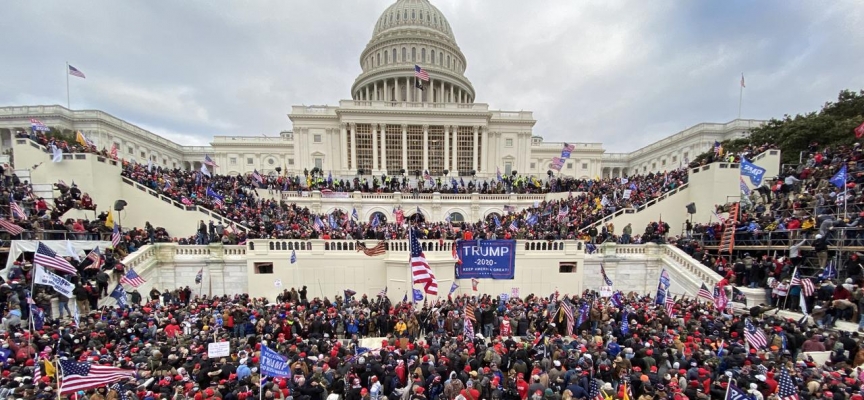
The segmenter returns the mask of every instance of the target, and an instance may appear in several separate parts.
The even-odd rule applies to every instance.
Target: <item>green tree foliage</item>
[[[724,151],[735,152],[750,144],[756,146],[766,143],[775,143],[782,152],[782,163],[798,163],[800,152],[808,150],[808,146],[812,143],[818,143],[818,148],[845,146],[850,145],[859,140],[855,138],[854,129],[864,121],[864,90],[857,92],[846,90],[840,92],[837,101],[826,103],[820,111],[794,116],[785,115],[781,120],[773,118],[760,127],[753,129],[748,139],[738,139],[722,142]],[[700,161],[710,156],[710,151],[698,156],[696,160]]]

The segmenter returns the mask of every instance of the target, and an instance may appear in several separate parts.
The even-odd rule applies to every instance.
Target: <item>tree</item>
[[[782,119],[773,118],[760,127],[753,129],[749,138],[723,142],[724,150],[734,152],[750,144],[756,146],[766,143],[775,143],[782,152],[782,163],[798,163],[801,152],[807,152],[811,143],[816,143],[818,148],[848,146],[858,141],[853,130],[864,121],[864,90],[857,92],[844,90],[839,93],[837,102],[827,102],[820,111],[794,116],[784,115]],[[697,160],[705,159],[710,155],[710,151],[697,156]]]

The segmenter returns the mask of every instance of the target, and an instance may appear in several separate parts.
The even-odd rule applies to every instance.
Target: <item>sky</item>
[[[537,121],[533,132],[548,141],[601,142],[608,152],[630,152],[701,122],[728,122],[738,116],[741,75],[745,80],[741,118],[767,119],[817,110],[844,89],[864,89],[864,2],[856,0],[824,1],[735,0],[721,1],[482,0],[430,0],[445,14],[468,61],[466,75],[476,88],[476,101],[507,111],[532,110]],[[5,2],[3,16],[8,25],[0,39],[6,55],[0,59],[0,106],[66,104],[66,61],[83,72],[87,79],[69,78],[72,109],[99,109],[184,145],[205,145],[215,136],[274,136],[293,127],[287,116],[292,105],[334,105],[350,96],[350,86],[360,72],[359,55],[371,37],[375,21],[394,0],[239,1],[128,1],[96,0],[81,2],[47,0],[36,2]]]

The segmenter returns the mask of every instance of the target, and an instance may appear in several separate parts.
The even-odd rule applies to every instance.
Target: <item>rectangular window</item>
[[[413,175],[417,171],[423,172],[422,156],[423,152],[423,130],[422,126],[416,125],[409,125],[407,128],[407,134],[406,138],[407,142],[407,151],[408,157],[407,161],[408,169],[408,173]]]
[[[531,164],[530,162],[530,169],[533,170],[536,168],[536,163],[532,162]]]
[[[401,125],[385,125],[386,155],[386,163],[385,167],[389,175],[390,174],[397,174],[402,168],[402,130]]]
[[[235,157],[231,157],[229,160],[229,165],[235,166],[236,164],[237,166],[237,158]]]
[[[559,262],[559,273],[575,273],[578,271],[577,264],[576,262]]]
[[[504,174],[509,176],[510,174],[511,176],[512,168],[512,162],[505,162]]]
[[[141,150],[140,155],[142,158],[146,158],[146,152],[142,151]]]
[[[569,169],[573,169],[573,163],[567,163],[567,167],[565,168]]]
[[[127,154],[134,154],[134,150],[133,147],[128,147],[127,150]],[[119,146],[116,147],[119,149]]]
[[[318,134],[314,134],[316,135],[313,135],[313,142],[316,143],[321,143],[322,141],[322,135]]]
[[[162,163],[163,165],[167,165],[167,159],[164,159],[163,157],[163,161]]]
[[[431,175],[442,175],[444,169],[448,169],[444,164],[444,130],[443,126],[430,126],[428,129],[428,146],[429,168]]]
[[[461,126],[457,128],[458,135],[457,152],[457,173],[460,175],[469,176],[473,166],[473,158],[474,144],[473,127]]]
[[[247,165],[252,165],[254,160],[252,160],[254,159],[250,157],[248,158],[247,159]]]
[[[687,152],[686,151],[683,155],[683,156],[685,160],[689,160],[689,153]]]
[[[508,147],[513,147],[513,139],[507,138],[509,139],[505,139],[505,146]]]
[[[661,160],[661,166],[665,166],[666,164],[666,160],[664,159],[665,160]]]
[[[582,168],[583,170],[587,170],[588,168],[588,163],[582,163]]]
[[[356,124],[356,153],[357,161],[356,165],[358,169],[364,169],[366,173],[371,173],[372,167],[372,129],[370,124]]]
[[[673,154],[672,158],[672,162],[676,162],[677,160],[677,156],[674,156]]]
[[[316,167],[320,170],[324,169],[323,168],[323,159],[321,158],[315,158],[314,161],[315,167]]]
[[[271,262],[255,262],[254,265],[255,273],[258,274],[273,274],[273,263]]]

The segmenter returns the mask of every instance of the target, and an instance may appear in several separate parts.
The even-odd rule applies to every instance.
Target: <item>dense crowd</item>
[[[0,386],[2,398],[53,399],[61,389],[48,363],[59,358],[129,370],[129,377],[62,394],[71,399],[253,399],[368,400],[378,399],[443,400],[483,399],[542,400],[611,398],[652,399],[723,399],[731,377],[742,392],[758,399],[777,398],[780,386],[787,385],[804,398],[861,398],[864,355],[858,334],[828,333],[811,326],[780,318],[757,307],[744,315],[725,315],[707,304],[679,297],[667,309],[647,296],[617,294],[614,302],[590,292],[569,296],[529,296],[525,298],[459,297],[419,305],[364,296],[312,298],[306,287],[288,289],[273,302],[242,295],[200,298],[187,287],[169,291],[133,292],[126,308],[95,308],[74,318],[57,319],[43,313],[38,330],[31,336],[20,316],[16,327],[14,310],[7,313],[2,352],[6,356]],[[263,345],[287,358],[291,377],[261,379],[260,362]],[[9,305],[27,289],[25,277],[20,283],[1,287],[0,293]],[[230,343],[229,356],[208,357],[208,345],[216,341]],[[831,351],[828,363],[815,362],[806,351]],[[745,334],[759,331],[765,342],[749,343]],[[576,310],[571,321],[562,310],[564,303]]]

